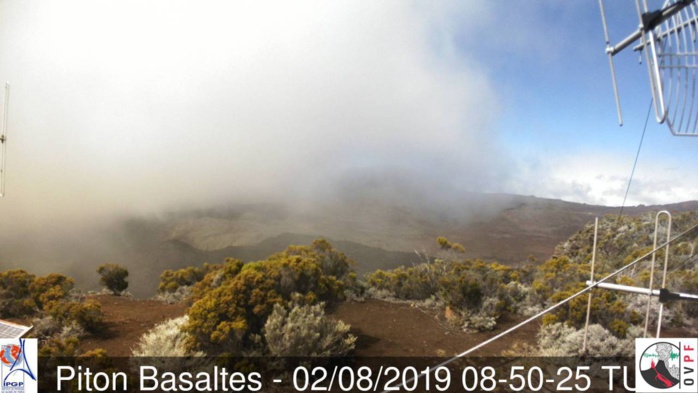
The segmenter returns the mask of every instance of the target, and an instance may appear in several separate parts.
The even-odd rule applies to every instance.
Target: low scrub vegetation
[[[47,316],[51,318],[60,326],[73,323],[78,325],[88,331],[94,331],[99,328],[103,320],[100,303],[92,298],[84,301],[70,294],[75,282],[70,278],[59,274],[53,273],[43,277],[37,277],[23,270],[11,270],[0,273],[0,311],[3,317],[38,317]]]
[[[496,325],[496,320],[505,312],[517,312],[529,301],[530,291],[528,287],[531,283],[524,280],[530,279],[530,268],[516,269],[496,263],[487,263],[480,260],[472,260],[436,259],[436,260],[409,267],[401,267],[388,271],[378,270],[366,276],[366,284],[369,289],[367,293],[375,297],[391,296],[397,299],[422,301],[449,309],[449,321],[468,331],[492,330]],[[446,238],[440,237],[436,240],[441,249],[452,249],[453,245]],[[449,253],[453,256],[458,254]]]
[[[208,276],[210,281],[214,278],[208,274],[219,270],[223,274],[222,270],[231,269],[234,271],[233,275],[237,274],[243,263],[235,259],[229,258],[221,265],[204,263],[202,267],[188,267],[177,270],[165,270],[160,277],[160,283],[158,287],[158,297],[169,302],[185,302],[190,300],[192,293],[192,288]],[[201,287],[210,287],[211,282],[201,285]]]
[[[10,317],[21,317],[34,315],[38,310],[38,306],[33,296],[30,288],[36,279],[36,276],[23,270],[11,270],[0,273],[0,315],[5,318]],[[40,291],[35,285],[34,291]]]
[[[344,356],[351,352],[355,346],[356,337],[348,333],[350,326],[341,321],[336,321],[325,318],[324,303],[310,305],[297,302],[293,302],[286,307],[276,304],[264,327],[263,336],[270,354],[276,356],[321,356],[325,357],[332,356]]]
[[[441,236],[437,240],[442,258],[409,267],[402,267],[388,271],[379,270],[366,276],[367,292],[369,296],[421,301],[426,305],[437,305],[448,310],[448,320],[465,330],[488,330],[494,328],[499,317],[505,313],[531,315],[563,300],[585,288],[591,274],[591,249],[593,242],[593,225],[588,225],[557,248],[555,256],[536,267],[513,268],[483,261],[465,259],[453,252],[453,243]],[[650,251],[654,232],[654,214],[640,217],[626,217],[608,216],[600,220],[599,239],[595,276],[597,280]],[[647,299],[611,290],[594,290],[591,303],[591,322],[621,341],[631,336],[644,321]],[[696,254],[698,233],[672,246],[666,287],[679,292],[698,293],[698,258]],[[569,329],[578,330],[585,325],[588,297],[581,295],[543,317],[544,326],[564,324]],[[695,330],[698,304],[686,302],[673,302],[665,305],[664,324]],[[648,285],[650,276],[649,258],[616,278],[611,282],[642,287]],[[698,219],[698,212],[674,215],[674,231],[681,231]],[[659,288],[661,269],[659,263],[654,276],[655,288]],[[666,228],[659,227],[660,240],[665,240]],[[657,261],[663,261],[664,250],[657,252]]]
[[[625,338],[618,338],[617,335],[598,324],[592,324],[588,327],[586,354],[583,350],[584,328],[578,329],[563,323],[556,323],[543,326],[537,337],[537,352],[528,355],[542,356],[565,357],[586,355],[591,356],[633,356],[635,351],[634,339],[642,336],[642,329],[633,326]]]
[[[77,338],[87,334],[98,332],[103,326],[104,316],[101,310],[101,304],[96,300],[83,298],[78,294],[74,292],[74,280],[66,276],[54,273],[38,277],[23,270],[18,269],[0,272],[0,315],[4,318],[12,318],[33,319],[35,327],[32,334],[42,340],[42,350],[39,354],[47,355],[76,353],[78,344]]]
[[[187,346],[188,334],[182,329],[188,322],[188,316],[183,316],[178,318],[168,320],[157,325],[148,332],[142,336],[132,352],[133,356],[142,357],[171,357],[200,356],[204,354],[200,353],[194,353],[190,351]]]
[[[103,264],[98,267],[97,272],[100,277],[100,283],[106,287],[113,295],[121,295],[128,287],[128,283],[127,278],[129,274],[127,269],[117,264]]]
[[[49,315],[53,317],[57,322],[63,325],[67,325],[73,323],[85,330],[92,333],[98,332],[102,326],[104,318],[101,308],[101,304],[96,300],[92,299],[88,299],[83,301],[69,301],[57,303],[49,312]]]
[[[190,349],[202,350],[209,354],[221,354],[242,355],[266,350],[263,335],[263,329],[276,304],[286,308],[292,300],[303,304],[312,305],[321,302],[333,303],[342,300],[346,289],[355,285],[355,276],[351,271],[351,261],[342,253],[335,250],[326,240],[317,240],[309,246],[291,246],[284,251],[274,255],[265,260],[246,264],[236,260],[227,260],[220,268],[213,268],[193,286],[192,295],[193,304],[188,312],[189,321],[185,328],[190,337]]]

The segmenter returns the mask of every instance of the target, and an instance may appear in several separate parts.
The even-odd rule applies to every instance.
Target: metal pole
[[[612,79],[615,99],[619,124],[621,126],[623,125],[622,114],[618,88],[617,83],[615,70],[613,58],[612,48],[610,45],[610,40],[607,25],[603,0],[599,0],[599,4],[601,13],[604,30],[606,45],[606,51],[608,56]]]
[[[586,353],[587,341],[588,330],[590,318],[590,314],[592,301],[592,295],[593,291],[589,291],[588,300],[587,312],[586,317],[585,327],[583,339],[582,353],[585,354]],[[594,234],[592,254],[591,267],[591,282],[595,281],[594,275],[595,265],[595,260],[597,244],[598,224],[598,217],[595,218]]]
[[[669,218],[669,226],[671,226],[671,214],[667,211],[661,211],[657,213],[655,221],[655,229],[654,236],[653,249],[657,249],[658,234],[659,224],[659,220],[662,214],[666,214]],[[644,331],[644,336],[646,339],[649,325],[649,317],[651,306],[651,295],[648,295],[645,324]],[[649,289],[650,293],[653,289],[654,269],[656,261],[656,253],[653,253],[652,256],[650,274]],[[661,320],[658,320],[658,327],[662,326],[661,325]],[[668,249],[665,253],[665,257],[667,257]],[[665,272],[666,270],[666,262],[665,264]],[[667,236],[667,239],[671,238]],[[665,285],[663,283],[662,287]]]
[[[670,246],[668,243],[665,250],[665,260],[663,274],[663,278],[661,288],[665,290],[666,284],[666,280],[668,261],[669,260]],[[666,240],[671,238],[672,217],[669,211],[662,211],[657,214],[657,222],[661,214],[666,214],[668,219],[667,233]],[[657,331],[656,338],[660,338],[660,334],[662,321],[663,309],[663,303],[660,302],[659,310],[658,314]]]
[[[655,290],[650,290],[646,288],[623,285],[619,284],[605,283],[599,283],[591,281],[585,282],[589,286],[595,286],[599,288],[624,292],[638,294],[644,294],[652,296],[659,297],[659,300],[662,304],[669,301],[698,301],[698,295],[685,293],[671,292],[665,289]]]
[[[593,281],[587,281],[586,283],[589,287],[594,285],[602,289],[606,289],[638,294],[645,294],[651,296],[660,296],[660,290],[651,290],[647,288],[629,286],[620,284],[604,283],[597,283]]]

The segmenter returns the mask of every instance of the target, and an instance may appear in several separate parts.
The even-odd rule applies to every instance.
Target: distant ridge
[[[221,262],[228,256],[248,261],[260,260],[293,244],[307,244],[318,237],[326,238],[338,249],[357,262],[355,269],[360,274],[378,269],[387,269],[423,262],[424,258],[438,255],[437,236],[444,236],[465,246],[465,258],[478,258],[510,265],[527,264],[531,260],[542,262],[551,257],[557,245],[567,239],[597,216],[619,213],[619,208],[592,205],[518,195],[465,193],[459,198],[440,195],[395,199],[390,195],[355,195],[343,198],[327,198],[320,202],[304,201],[300,204],[232,204],[215,208],[183,210],[154,216],[129,217],[79,236],[67,236],[52,240],[61,247],[35,247],[36,240],[28,238],[24,248],[3,247],[4,259],[20,261],[69,261],[62,272],[75,278],[77,282],[96,289],[95,269],[97,265],[107,262],[119,263],[130,269],[130,291],[138,297],[151,296],[155,293],[160,274],[165,270]],[[626,207],[624,214],[637,215],[659,210],[680,211],[698,211],[698,200],[665,205]],[[55,263],[46,263],[44,270],[55,271]]]
[[[597,216],[620,213],[618,207],[597,206],[558,200],[506,194],[484,194],[468,193],[461,203],[454,201],[432,204],[392,204],[384,199],[360,198],[316,205],[298,211],[279,205],[246,205],[233,214],[228,210],[219,215],[213,209],[197,216],[188,215],[185,219],[173,219],[168,224],[168,239],[180,241],[211,255],[221,256],[227,253],[245,260],[265,258],[270,250],[283,249],[286,245],[307,243],[315,238],[324,237],[358,261],[361,271],[370,271],[377,267],[393,267],[404,257],[406,265],[419,260],[415,252],[432,254],[437,251],[436,237],[443,236],[466,247],[466,257],[493,260],[509,264],[517,264],[528,260],[529,256],[543,261],[551,256],[555,247]],[[698,210],[698,200],[665,205],[625,207],[624,215],[636,215],[658,210],[683,211]]]

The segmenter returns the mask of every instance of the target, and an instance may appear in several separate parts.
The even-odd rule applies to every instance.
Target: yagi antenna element
[[[698,74],[698,7],[695,0],[667,0],[659,10],[650,11],[647,0],[635,0],[640,25],[637,30],[615,45],[611,45],[609,37],[603,0],[599,0],[606,42],[606,52],[609,58],[619,122],[622,126],[622,116],[613,60],[613,56],[639,41],[633,49],[644,53],[647,65],[655,113],[657,122],[667,124],[672,134],[679,136],[698,136]]]
[[[9,101],[9,91],[10,85],[8,81],[5,85],[4,94],[4,107],[2,119],[2,127],[0,130],[0,155],[0,197],[3,197],[5,193],[5,185],[6,163],[7,128],[8,115]]]

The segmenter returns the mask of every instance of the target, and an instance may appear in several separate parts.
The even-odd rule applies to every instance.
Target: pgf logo
[[[37,339],[0,339],[0,392],[5,393],[35,393],[39,390],[36,377],[37,365]]]
[[[689,392],[694,393],[698,391],[698,339],[636,339],[636,391],[649,392]]]

